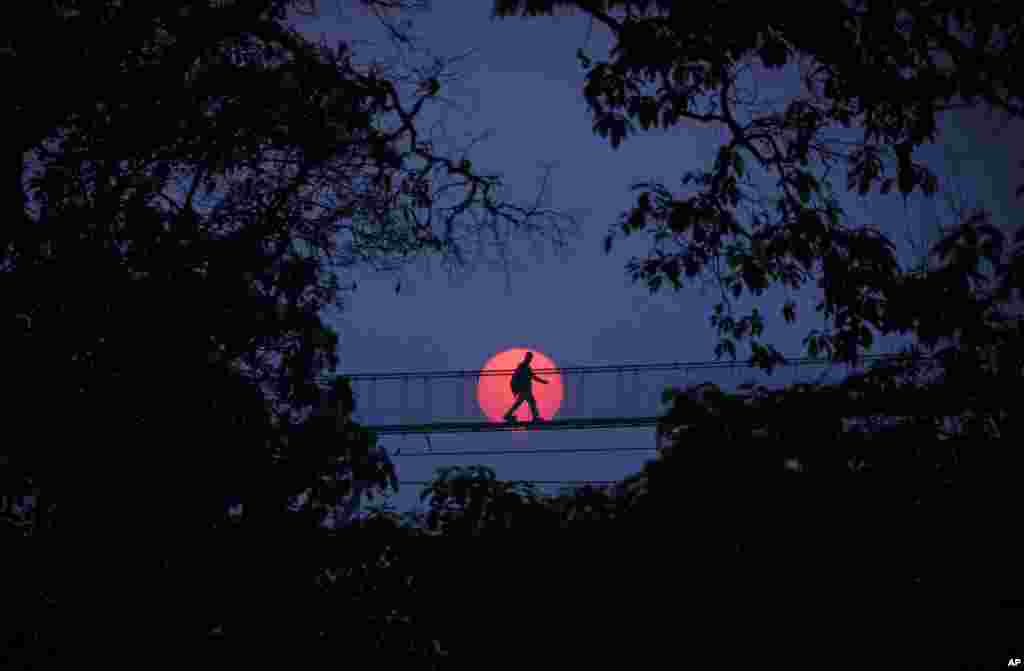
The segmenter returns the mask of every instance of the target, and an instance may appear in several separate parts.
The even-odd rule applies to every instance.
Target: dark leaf
[[[694,216],[691,206],[687,203],[673,203],[669,219],[669,225],[672,231],[676,233],[684,233],[688,227],[692,225]]]
[[[744,175],[745,168],[743,159],[740,153],[738,151],[733,154],[733,161],[734,169],[737,175],[741,177]]]
[[[788,50],[785,44],[780,40],[773,36],[768,36],[758,53],[765,67],[772,69],[780,68],[786,64],[788,56]]]
[[[577,59],[581,62],[582,67],[587,68],[591,66],[592,62],[583,52],[582,48],[578,48],[576,53]]]

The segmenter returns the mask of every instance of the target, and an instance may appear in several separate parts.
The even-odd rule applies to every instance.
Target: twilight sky
[[[445,133],[461,146],[488,130],[494,134],[474,146],[470,156],[476,169],[504,174],[503,197],[520,203],[535,198],[543,164],[554,164],[546,207],[580,216],[581,230],[568,258],[560,260],[548,247],[539,255],[525,243],[514,250],[512,275],[482,265],[466,279],[454,283],[440,267],[408,269],[400,296],[394,293],[394,278],[367,273],[357,275],[360,287],[335,323],[341,335],[341,371],[353,373],[481,368],[493,354],[511,347],[537,348],[561,366],[620,363],[712,360],[715,335],[707,320],[716,295],[693,287],[651,296],[643,286],[631,284],[623,268],[631,256],[643,256],[650,244],[646,237],[618,243],[610,256],[601,249],[603,235],[636,200],[629,187],[635,181],[660,181],[677,195],[683,172],[708,167],[723,135],[717,129],[683,125],[629,136],[617,150],[591,131],[591,119],[582,91],[585,73],[574,56],[579,47],[595,59],[606,59],[612,41],[608,29],[581,16],[491,20],[491,1],[434,0],[431,12],[411,16],[420,47],[443,59],[470,53],[454,67],[462,80],[442,87],[441,96],[462,108],[423,117],[445,120]],[[905,206],[901,195],[858,197],[855,192],[841,196],[848,216],[856,223],[872,222],[890,235],[905,260],[916,254],[906,240],[933,243],[937,223],[951,224],[945,192],[992,209],[995,223],[1008,231],[1016,186],[1024,182],[1019,165],[1021,124],[1008,125],[981,112],[959,112],[942,118],[940,142],[917,153],[940,177],[940,196],[930,202],[915,193]],[[437,466],[482,463],[496,468],[499,479],[615,480],[637,471],[654,452],[444,457],[397,457],[400,480],[427,480]],[[436,435],[431,438],[434,451],[533,449],[576,447],[654,447],[653,428],[598,431],[563,431],[511,435],[504,433]],[[318,19],[295,17],[295,25],[311,40],[373,40],[378,47],[354,44],[355,60],[393,62],[393,52],[379,23],[340,0],[325,0]],[[817,289],[797,295],[779,288],[754,301],[740,301],[741,312],[755,304],[766,317],[766,338],[787,356],[800,356],[805,332],[822,324],[814,317]],[[762,98],[785,97],[794,72],[756,76]],[[389,451],[418,452],[426,445],[423,437],[384,437],[381,442]],[[797,299],[798,322],[787,327],[778,313],[788,295]],[[392,503],[401,511],[415,503],[420,486],[405,486]],[[742,380],[734,373],[713,372],[706,378],[726,386]],[[876,339],[876,352],[896,350],[899,339]],[[680,384],[704,381],[679,378]]]

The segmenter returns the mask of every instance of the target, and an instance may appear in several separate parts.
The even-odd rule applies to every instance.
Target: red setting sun
[[[531,369],[541,378],[547,381],[547,385],[534,381],[531,387],[542,419],[549,420],[555,416],[562,402],[564,393],[561,375],[555,372],[538,372],[543,370],[557,368],[556,364],[548,357],[536,349],[520,348],[512,348],[499,353],[490,358],[483,367],[483,371],[508,370],[507,374],[481,376],[477,389],[478,402],[485,415],[492,421],[499,422],[504,421],[503,416],[515,404],[516,398],[510,387],[511,372],[523,361],[527,352],[533,352],[533,358],[530,364]],[[528,403],[523,402],[514,414],[519,421],[528,421],[532,419]]]

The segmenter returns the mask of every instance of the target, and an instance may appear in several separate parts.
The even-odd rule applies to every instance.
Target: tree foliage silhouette
[[[644,233],[653,238],[652,252],[627,268],[653,292],[704,276],[718,283],[723,297],[710,319],[720,336],[715,355],[736,357],[737,340],[750,340],[752,364],[772,370],[782,359],[763,339],[764,323],[756,308],[748,315],[734,315],[730,301],[781,284],[795,289],[816,280],[824,296],[816,309],[832,322],[828,331],[811,331],[803,341],[811,355],[853,362],[878,333],[912,334],[917,342],[905,359],[834,385],[797,385],[774,392],[753,386],[734,394],[709,386],[667,391],[671,409],[663,422],[675,445],[624,484],[618,518],[660,529],[686,518],[699,580],[661,582],[661,591],[692,602],[705,587],[708,606],[736,597],[739,610],[783,599],[817,608],[851,607],[875,596],[913,588],[914,617],[940,624],[955,608],[976,613],[978,626],[1006,636],[1007,621],[990,618],[1000,600],[1023,588],[1008,556],[1021,554],[1021,543],[1005,537],[1014,517],[1014,479],[1022,467],[1014,397],[1022,387],[1021,347],[1024,325],[1012,308],[1020,305],[1024,232],[1018,228],[1011,243],[984,211],[964,212],[931,251],[935,263],[907,271],[898,266],[894,244],[875,227],[846,225],[829,176],[844,166],[847,188],[862,196],[937,192],[936,176],[913,159],[915,149],[936,139],[939,112],[981,106],[1021,119],[1024,95],[1014,64],[1022,58],[1021,17],[1001,3],[838,2],[815,5],[813,22],[797,6],[753,8],[724,0],[695,6],[652,1],[572,2],[496,0],[495,17],[581,12],[610,29],[614,43],[607,62],[577,53],[587,73],[584,94],[594,115],[594,132],[616,147],[639,128],[669,127],[685,121],[724,129],[729,135],[709,169],[684,174],[682,197],[657,184],[637,184],[638,200],[606,238],[606,251],[618,237]],[[802,90],[780,106],[750,96],[746,84],[764,72],[789,66],[800,68]],[[979,661],[978,634],[968,629],[927,652],[944,665]],[[795,304],[781,306],[786,322],[795,322]],[[986,534],[968,521],[985,519]]]
[[[781,360],[777,350],[761,343],[762,321],[756,312],[739,318],[732,314],[731,301],[747,293],[757,296],[776,283],[796,289],[816,279],[825,294],[816,309],[831,321],[832,329],[806,337],[807,350],[849,361],[873,344],[873,333],[905,333],[908,315],[896,297],[904,293],[892,242],[872,226],[847,226],[832,185],[833,168],[846,167],[846,190],[887,195],[895,185],[904,197],[917,190],[933,195],[939,187],[934,173],[913,159],[915,149],[936,139],[938,113],[982,104],[1019,120],[1024,113],[1024,96],[1014,64],[1024,55],[1020,15],[1006,12],[1004,3],[827,3],[815,5],[813,22],[798,5],[754,9],[727,1],[688,5],[652,1],[570,2],[546,0],[496,0],[494,17],[550,15],[562,10],[587,15],[611,30],[614,43],[606,62],[577,53],[587,73],[584,94],[594,116],[594,131],[616,147],[638,129],[667,128],[685,121],[728,131],[709,170],[687,172],[681,182],[688,195],[676,196],[661,184],[639,183],[637,203],[608,234],[606,250],[618,237],[644,233],[653,237],[652,253],[628,265],[631,276],[655,291],[704,276],[719,284],[723,296],[712,322],[721,338],[715,355],[735,354],[736,340],[749,339],[754,363],[769,368]],[[799,66],[803,88],[782,107],[746,92],[762,72]],[[999,272],[1004,293],[1020,287],[1020,250]],[[793,321],[793,304],[782,307],[788,323]],[[765,195],[761,185],[774,181],[774,193]]]
[[[559,243],[569,217],[496,199],[497,177],[478,174],[464,156],[443,156],[415,123],[437,91],[417,84],[444,76],[444,62],[417,76],[357,65],[347,43],[333,49],[308,43],[284,22],[290,2],[270,0],[253,3],[180,2],[150,7],[71,2],[34,6],[16,31],[8,29],[5,62],[23,75],[7,98],[18,132],[11,169],[2,249],[6,336],[20,358],[12,378],[20,393],[12,415],[35,427],[31,453],[60,445],[46,417],[57,407],[83,435],[102,436],[108,448],[88,456],[126,456],[114,447],[130,445],[133,455],[176,454],[175,462],[224,458],[218,478],[253,445],[279,451],[289,426],[302,421],[322,393],[314,378],[338,364],[337,337],[321,317],[355,287],[338,278],[359,267],[400,268],[419,255],[437,255],[452,264],[470,264],[472,240],[502,222]]]
[[[308,539],[294,528],[313,529],[359,482],[371,495],[394,485],[394,473],[370,458],[375,438],[350,420],[350,408],[317,414],[324,391],[317,377],[339,365],[338,337],[324,318],[356,287],[344,275],[361,267],[396,271],[421,256],[435,256],[449,267],[472,267],[478,237],[507,229],[562,245],[575,222],[568,216],[499,199],[500,178],[475,169],[465,149],[448,156],[419,125],[449,76],[445,60],[411,70],[358,63],[350,44],[312,45],[287,24],[288,10],[306,6],[292,1],[132,3],[67,1],[31,4],[0,31],[0,57],[11,76],[3,105],[14,133],[7,134],[0,240],[0,288],[5,351],[18,353],[6,370],[14,400],[5,408],[4,474],[23,471],[48,501],[33,514],[55,516],[51,502],[62,501],[70,529],[88,529],[108,551],[139,543],[145,558],[82,565],[97,576],[64,592],[70,610],[86,611],[102,597],[130,612],[145,597],[174,599],[195,561],[184,548],[239,531],[225,513],[225,498],[244,501],[243,527]],[[164,586],[148,594],[106,586],[98,576]],[[139,637],[158,635],[143,619],[117,615]],[[287,504],[305,488],[311,494],[302,512],[291,514]],[[21,519],[9,518],[5,500],[3,533],[21,534]],[[364,0],[365,7],[400,7],[397,3]]]

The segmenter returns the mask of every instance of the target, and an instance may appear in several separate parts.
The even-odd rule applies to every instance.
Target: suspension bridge
[[[737,392],[739,385],[750,382],[773,390],[798,383],[838,383],[853,373],[866,372],[873,363],[906,355],[895,353],[864,355],[855,365],[810,358],[789,358],[770,374],[743,361],[705,361],[564,366],[532,369],[540,378],[558,378],[561,392],[557,412],[545,414],[546,422],[508,424],[500,418],[507,406],[495,414],[493,406],[486,412],[480,396],[489,390],[507,390],[507,404],[513,403],[509,383],[514,369],[377,372],[351,372],[340,374],[350,380],[357,406],[352,418],[380,436],[424,436],[426,444],[422,451],[389,444],[385,457],[405,460],[411,470],[398,484],[427,486],[432,483],[429,465],[438,458],[457,464],[468,457],[474,464],[483,460],[492,465],[495,458],[545,457],[555,455],[620,455],[628,458],[660,451],[671,437],[652,430],[654,442],[648,446],[595,439],[582,441],[533,440],[503,449],[477,448],[477,441],[470,441],[475,449],[449,449],[453,445],[466,444],[457,435],[518,431],[524,436],[548,431],[625,429],[656,426],[667,409],[661,399],[666,388],[682,389],[710,382],[724,391]],[[620,483],[623,468],[607,465],[592,479],[579,479],[577,472],[545,470],[547,478],[565,472],[566,480],[511,478],[539,486],[612,486]],[[434,451],[430,435],[452,434],[448,450]],[[358,502],[345,514],[356,514]],[[534,387],[539,399],[545,388]],[[800,467],[786,463],[788,470]]]
[[[505,387],[514,370],[465,370],[345,374],[351,381],[358,406],[353,418],[379,435],[393,435],[517,431],[538,431],[623,428],[655,426],[664,410],[662,394],[665,389],[710,382],[727,391],[734,391],[739,384],[753,382],[772,389],[800,382],[838,382],[849,374],[864,371],[870,363],[902,355],[890,353],[864,356],[856,365],[840,364],[823,359],[801,358],[788,359],[770,374],[743,361],[713,361],[577,366],[532,369],[539,377],[556,376],[561,383],[562,399],[556,414],[546,421],[535,423],[509,423],[487,416],[482,409],[479,396],[482,380],[497,376]]]

